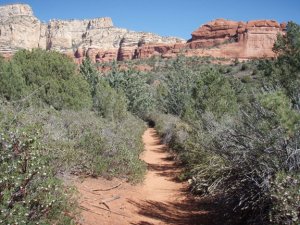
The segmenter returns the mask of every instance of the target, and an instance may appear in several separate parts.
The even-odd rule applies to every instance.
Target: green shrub
[[[127,114],[127,100],[123,94],[120,91],[118,92],[109,86],[109,85],[106,81],[102,79],[97,85],[95,88],[94,105],[94,109],[98,112],[105,118],[109,119],[110,120],[120,120],[125,118]]]
[[[16,129],[23,130],[30,132],[39,131],[40,135],[40,141],[45,147],[45,153],[49,158],[49,162],[57,172],[65,174],[82,174],[96,176],[102,175],[107,177],[116,176],[125,177],[132,181],[141,180],[145,171],[145,164],[139,159],[139,155],[143,149],[143,145],[141,137],[145,129],[144,122],[129,114],[121,120],[112,121],[99,117],[96,113],[89,111],[57,111],[53,109],[36,109],[32,107],[21,111],[15,114],[12,108],[6,107],[2,107],[3,117],[8,122],[2,121],[2,124],[8,124]],[[14,123],[11,123],[11,118],[15,119]],[[10,113],[11,116],[7,117]]]
[[[127,100],[122,91],[117,91],[110,87],[109,83],[102,77],[100,75],[96,68],[89,59],[85,59],[80,67],[80,71],[89,84],[90,88],[91,95],[93,99],[93,109],[97,112],[102,116],[110,120],[119,120],[125,118],[127,113]]]
[[[5,132],[0,135],[0,199],[0,220],[1,224],[50,224],[54,223],[59,224],[73,224],[72,219],[68,215],[73,215],[74,204],[71,198],[72,192],[67,188],[63,186],[61,182],[56,178],[52,169],[48,164],[49,160],[43,151],[43,147],[39,145],[35,138],[26,137],[26,134],[20,134],[12,132]]]
[[[194,92],[194,96],[196,104],[196,108],[195,110],[199,112],[203,112],[208,111],[213,113],[217,117],[221,117],[227,114],[234,114],[237,110],[238,106],[237,105],[237,99],[236,94],[234,89],[229,81],[229,79],[219,74],[212,70],[203,73],[201,79],[202,80],[196,81],[196,88]]]
[[[234,70],[230,67],[229,67],[226,69],[226,73],[230,73]]]
[[[227,70],[226,71],[224,67],[220,67],[218,70],[218,71],[220,74],[224,74],[228,71]]]
[[[156,105],[155,92],[147,82],[147,77],[133,71],[124,72],[118,71],[112,71],[106,78],[112,88],[113,88],[119,93],[124,93],[128,102],[128,110],[135,115],[139,116],[141,118],[145,118],[154,111]]]
[[[234,63],[235,66],[239,65],[240,62],[239,61],[237,58],[235,58]]]
[[[21,97],[26,95],[27,91],[28,91],[26,86],[24,77],[22,77],[20,68],[18,66],[11,62],[6,62],[2,59],[0,57],[0,96],[5,99],[9,101],[14,101],[20,99]]]
[[[241,82],[244,83],[251,83],[252,81],[252,80],[251,76],[247,75],[248,76],[244,76],[241,78]]]
[[[21,79],[20,82],[25,82],[27,91],[31,96],[30,102],[35,105],[45,105],[50,106],[58,110],[65,109],[71,109],[78,110],[91,107],[91,97],[88,89],[88,85],[84,78],[77,73],[75,63],[69,58],[57,52],[49,52],[39,49],[35,49],[31,51],[23,50],[17,52],[10,63],[20,71],[11,73],[12,77],[11,79]],[[18,98],[24,98],[29,96],[19,95]]]
[[[96,87],[99,81],[100,77],[100,75],[98,71],[97,70],[96,66],[92,64],[91,60],[88,58],[84,60],[80,66],[80,72],[84,78],[85,78],[89,85],[92,97],[94,97],[96,93]]]
[[[267,93],[263,95],[262,95],[260,100],[263,106],[268,109],[274,112],[275,116],[280,124],[287,132],[289,136],[294,136],[296,131],[299,130],[300,122],[300,113],[292,108],[292,104],[286,95],[281,91],[277,91],[275,92]]]
[[[285,86],[278,86],[278,81],[273,76],[265,77],[264,83],[259,83],[255,80],[250,79],[244,84],[236,78],[228,79],[209,68],[195,68],[192,72],[188,66],[183,66],[185,73],[177,72],[171,69],[163,74],[157,87],[158,97],[165,106],[167,112],[175,115],[162,115],[158,113],[151,118],[156,122],[156,127],[166,143],[178,153],[179,159],[185,167],[184,174],[180,177],[189,180],[193,192],[199,194],[206,194],[217,196],[222,208],[231,210],[224,213],[224,221],[247,224],[269,224],[271,219],[274,224],[296,224],[299,219],[299,204],[296,196],[299,189],[298,181],[292,174],[298,173],[300,166],[300,154],[296,147],[299,140],[299,111],[295,104],[294,98],[295,94],[289,95],[289,89]],[[280,173],[284,173],[286,177],[294,177],[293,179],[288,178],[289,184],[293,183],[290,188],[278,178]],[[267,66],[259,70],[269,70]],[[293,82],[298,83],[297,77]],[[255,62],[250,65],[256,67]],[[260,87],[264,90],[262,95]]]

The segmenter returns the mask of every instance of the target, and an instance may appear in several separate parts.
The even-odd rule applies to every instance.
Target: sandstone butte
[[[239,22],[222,19],[218,19],[203,25],[192,33],[192,38],[187,41],[179,38],[171,37],[162,37],[155,34],[144,32],[136,32],[121,28],[114,27],[111,18],[101,18],[82,20],[51,20],[47,23],[42,22],[34,16],[33,12],[30,6],[25,4],[13,4],[0,6],[0,53],[5,57],[11,57],[14,53],[20,49],[29,49],[38,48],[57,51],[72,57],[79,63],[87,56],[94,61],[105,62],[116,60],[124,60],[148,58],[154,56],[159,56],[165,58],[175,57],[179,54],[183,54],[187,56],[210,56],[217,57],[247,59],[273,57],[275,56],[272,50],[273,45],[276,40],[278,33],[284,34],[286,26],[285,22],[281,24],[273,20],[258,20],[246,22]]]

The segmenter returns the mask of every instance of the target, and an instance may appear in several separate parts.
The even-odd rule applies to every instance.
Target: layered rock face
[[[187,51],[187,54],[192,54],[207,56],[211,55],[216,57],[239,58],[243,58],[247,59],[256,58],[274,57],[275,55],[272,49],[279,33],[284,35],[285,29],[285,24],[279,24],[278,22],[271,20],[260,20],[250,21],[246,23],[221,19],[217,19],[202,26],[192,33],[192,38],[188,44],[189,49],[194,49]]]
[[[28,49],[39,48],[58,51],[76,58],[80,62],[86,55],[95,61],[127,60],[139,57],[136,50],[142,45],[155,43],[158,44],[173,44],[178,42],[182,43],[185,40],[177,38],[163,37],[151,33],[139,32],[135,32],[120,28],[114,27],[111,18],[100,18],[88,20],[51,20],[47,25],[41,22],[34,16],[30,6],[22,4],[0,6],[0,53],[5,56],[9,56],[19,49]]]
[[[46,27],[35,17],[33,15],[32,9],[27,5],[10,5],[6,6],[0,6],[0,53],[4,55],[4,56],[8,56],[12,54],[16,51],[24,48],[29,49],[41,47],[41,48],[45,48],[46,44],[45,29]]]
[[[84,57],[88,57],[95,61],[105,62],[115,60],[127,60],[139,58],[148,58],[154,56],[159,56],[165,58],[175,57],[179,54],[184,54],[187,56],[208,56],[234,58],[244,58],[248,59],[252,58],[273,57],[272,48],[278,33],[283,33],[285,28],[285,24],[279,24],[275,21],[269,20],[264,20],[250,21],[246,23],[220,19],[207,23],[192,33],[192,38],[187,42],[183,39],[171,37],[162,37],[155,34],[143,32],[136,32],[125,29],[114,27],[111,18],[101,18],[86,20],[52,20],[47,24],[41,22],[34,15],[30,6],[22,4],[15,4],[13,5],[0,6],[0,54],[9,57],[15,52],[20,49],[28,49],[39,48],[58,51],[73,57],[80,63]]]
[[[220,19],[216,20],[203,25],[192,33],[192,38],[187,43],[157,44],[146,44],[140,47],[136,50],[138,58],[147,58],[155,55],[159,55],[165,58],[175,57],[179,54],[183,54],[187,56],[209,56],[234,59],[236,58],[241,59],[268,58],[276,56],[272,49],[278,34],[284,34],[286,26],[286,24],[279,24],[278,22],[271,20],[260,20],[250,21],[246,23]]]

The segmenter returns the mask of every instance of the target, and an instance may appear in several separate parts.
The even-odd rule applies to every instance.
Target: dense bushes
[[[141,118],[145,118],[156,108],[155,92],[147,82],[148,81],[147,76],[142,76],[145,74],[141,74],[135,71],[126,71],[128,72],[112,70],[106,77],[106,80],[110,85],[113,88],[118,92],[124,93],[128,101],[128,110],[135,115],[139,116]]]
[[[233,218],[231,214],[225,215],[224,220],[230,224],[235,223],[264,224],[271,220],[276,224],[292,224],[299,220],[299,202],[296,196],[299,191],[300,186],[293,174],[299,171],[300,154],[296,146],[299,140],[299,114],[288,106],[273,109],[269,106],[276,103],[273,99],[274,93],[267,96],[263,96],[263,100],[257,99],[245,106],[235,116],[225,116],[218,118],[208,111],[202,114],[200,120],[193,120],[192,123],[185,119],[180,119],[175,117],[158,115],[154,116],[159,132],[163,135],[164,139],[179,155],[186,168],[185,174],[181,177],[189,178],[193,192],[199,194],[208,194],[217,196],[222,207],[233,209]],[[281,99],[280,104],[286,104]]]
[[[19,99],[26,94],[28,90],[27,90],[24,77],[22,77],[21,73],[20,68],[15,65],[14,63],[10,62],[5,62],[4,59],[0,58],[0,92],[1,96],[8,100],[17,100]]]
[[[12,108],[3,105],[2,110],[2,126],[8,125],[18,130],[24,130],[27,132],[39,131],[39,141],[44,145],[44,153],[49,156],[49,162],[57,172],[65,174],[88,174],[94,176],[117,176],[127,178],[132,181],[141,180],[145,170],[144,163],[139,160],[139,154],[143,149],[141,136],[145,128],[144,123],[133,116],[129,115],[121,120],[115,121],[108,120],[100,117],[95,113],[90,111],[82,111],[78,112],[65,110],[59,111],[52,109],[37,109],[33,108],[22,110],[15,114]],[[11,114],[15,122],[11,123]]]
[[[298,25],[289,22],[287,37],[281,37],[275,47],[281,55],[274,61],[268,60],[259,62],[256,76],[257,80],[240,81],[234,78],[229,78],[213,69],[200,67],[182,67],[166,74],[160,83],[163,88],[156,89],[166,102],[164,110],[176,116],[162,115],[158,112],[152,116],[156,121],[157,127],[167,143],[177,152],[186,169],[183,178],[189,178],[193,192],[200,194],[208,194],[217,196],[220,204],[225,208],[232,209],[232,213],[225,212],[224,219],[228,224],[298,224],[300,219],[299,184],[298,175],[300,167],[300,154],[297,144],[300,140],[299,127],[300,123],[299,102],[299,47],[298,43],[300,31]],[[257,65],[256,61],[251,66]]]
[[[149,102],[156,107],[148,111],[151,118],[156,122],[158,131],[173,150],[177,152],[181,161],[185,166],[185,172],[181,178],[190,180],[192,192],[199,194],[208,194],[216,196],[223,209],[231,209],[224,213],[224,220],[229,224],[297,224],[299,220],[299,198],[296,197],[300,187],[297,176],[300,164],[300,154],[297,145],[300,139],[299,128],[300,123],[299,102],[299,47],[298,43],[299,35],[294,33],[300,33],[297,25],[289,22],[287,36],[279,38],[279,42],[275,45],[276,51],[280,54],[276,60],[267,60],[248,62],[243,63],[242,67],[238,65],[226,66],[208,65],[201,60],[189,59],[182,57],[161,63],[162,67],[145,75],[133,71],[123,72],[118,72],[108,75],[109,84],[117,90],[121,88],[126,94],[130,105],[134,104],[136,98],[132,98],[133,93],[137,93],[144,98],[143,102]],[[141,110],[128,107],[138,115]],[[139,82],[138,87],[129,84]],[[228,77],[228,67],[232,77]],[[131,77],[140,81],[130,81]],[[147,87],[140,92],[141,87]],[[130,91],[125,90],[128,86]]]
[[[110,177],[115,176],[124,178],[135,182],[141,180],[145,171],[145,164],[139,160],[139,155],[143,148],[141,137],[145,127],[143,121],[131,115],[127,110],[128,101],[125,95],[120,91],[113,89],[105,79],[100,77],[100,75],[88,61],[83,65],[79,73],[75,64],[67,57],[55,52],[48,52],[37,49],[30,51],[18,51],[11,61],[0,60],[0,129],[1,133],[0,148],[0,224],[74,224],[73,212],[76,207],[72,199],[73,192],[63,185],[60,175],[79,174],[85,175]],[[27,133],[31,138],[26,138],[23,134]]]
[[[0,161],[0,211],[0,224],[33,224],[37,223],[42,224],[72,224],[72,218],[70,217],[73,213],[74,208],[74,204],[70,198],[73,195],[70,189],[63,186],[60,180],[56,178],[53,170],[48,164],[49,158],[45,153],[43,147],[37,142],[35,137],[29,137],[24,133],[11,132],[0,134],[0,152],[1,156]]]
[[[95,66],[91,62],[89,59],[85,59],[80,67],[80,71],[83,76],[87,81],[89,83],[90,91],[93,101],[93,109],[97,112],[102,116],[111,120],[119,120],[125,118],[127,114],[127,100],[123,93],[119,90],[114,90],[104,78],[100,76],[99,72],[97,71]]]
[[[58,110],[65,109],[72,109],[77,110],[91,107],[91,98],[88,89],[88,85],[84,78],[77,73],[75,64],[67,57],[55,52],[48,52],[38,49],[30,51],[23,50],[16,53],[11,61],[7,62],[0,60],[0,78],[1,82],[0,93],[6,100],[18,100],[30,97],[30,104],[35,105],[44,106],[42,105],[50,106]]]
[[[137,158],[142,149],[141,135],[145,127],[142,121],[131,115],[127,110],[127,99],[123,93],[110,87],[109,83],[101,76],[89,60],[85,60],[80,68],[80,73],[77,72],[76,66],[70,59],[63,55],[55,52],[48,52],[37,49],[30,51],[20,51],[16,53],[11,61],[0,60],[0,68],[3,72],[1,81],[5,82],[0,88],[4,102],[1,104],[0,117],[1,128],[6,132],[11,129],[24,130],[34,135],[36,130],[40,133],[39,140],[45,147],[44,151],[49,155],[50,165],[54,167],[56,172],[67,173],[114,176],[123,176],[131,180],[140,180],[144,171],[144,164]],[[8,85],[20,84],[15,90]],[[12,73],[7,73],[13,69]],[[19,83],[14,81],[19,79]]]

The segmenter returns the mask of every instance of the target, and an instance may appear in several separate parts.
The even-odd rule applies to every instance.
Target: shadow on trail
[[[141,203],[131,201],[130,203],[134,205],[139,208],[139,214],[145,217],[157,220],[163,222],[167,224],[180,225],[217,225],[217,223],[213,222],[215,215],[211,212],[212,208],[217,206],[208,203],[202,202],[200,206],[195,211],[195,206],[191,207],[191,205],[195,204],[197,207],[197,203],[192,203],[190,201],[186,201],[181,203],[165,203],[153,201],[145,201]],[[137,223],[130,223],[136,225],[148,225],[153,224],[145,221],[144,221],[140,221]]]
[[[164,156],[160,157],[161,163],[155,164],[157,163],[147,163],[147,167],[148,171],[152,171],[156,174],[160,176],[165,177],[174,182],[181,182],[178,178],[181,172],[180,167],[176,162],[174,158],[174,156],[170,155],[168,156]],[[156,144],[152,143],[151,144],[150,146],[155,146],[155,149],[152,149],[153,152],[159,153],[163,153],[168,152],[168,148],[160,143],[160,139],[156,133],[152,135],[155,140]]]
[[[148,200],[138,201],[128,200],[129,203],[138,208],[138,214],[145,218],[138,222],[130,223],[133,225],[148,225],[161,224],[184,225],[216,225],[221,223],[216,223],[216,210],[219,207],[210,199],[197,199],[189,193],[188,187],[184,187],[177,191],[185,196],[183,200],[171,201],[158,201]],[[149,151],[161,154],[157,163],[147,163],[148,171],[154,172],[158,176],[170,181],[178,183],[181,182],[178,178],[182,170],[181,166],[176,162],[175,157],[171,154],[167,155],[165,154],[168,150],[167,146],[162,144],[159,136],[154,129],[150,133],[151,137],[151,141],[145,144],[151,148]],[[156,220],[154,223],[147,221],[147,219]]]
[[[157,175],[165,177],[169,180],[173,181],[174,182],[182,182],[179,178],[180,172],[178,169],[177,170],[173,164],[152,164],[148,163],[147,166],[148,170],[150,171],[154,171]]]

